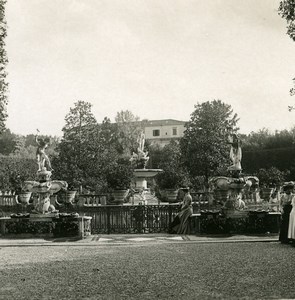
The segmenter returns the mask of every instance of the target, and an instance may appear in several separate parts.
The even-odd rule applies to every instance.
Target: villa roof
[[[158,126],[162,126],[179,125],[183,125],[187,122],[183,121],[182,121],[171,119],[163,119],[161,120],[142,120],[142,123],[143,121],[145,127]]]

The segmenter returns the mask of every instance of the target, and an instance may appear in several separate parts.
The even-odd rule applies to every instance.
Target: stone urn
[[[31,197],[32,192],[21,192],[18,196],[18,202],[20,202],[22,204],[29,204],[29,201]]]
[[[122,205],[124,203],[124,199],[125,199],[128,193],[128,190],[126,189],[115,189],[112,193],[113,198],[114,196],[114,202],[119,205]]]
[[[177,202],[178,190],[179,189],[165,189],[164,192],[164,194],[167,198],[169,202]]]
[[[66,191],[66,199],[65,197],[66,201],[64,202],[72,204],[75,198],[77,191]]]

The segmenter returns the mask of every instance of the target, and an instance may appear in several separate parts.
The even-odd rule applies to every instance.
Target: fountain
[[[43,139],[38,136],[39,131],[37,129],[36,141],[38,145],[36,153],[37,162],[38,166],[37,177],[37,181],[24,181],[24,189],[30,192],[37,193],[38,195],[37,203],[34,203],[34,208],[33,212],[37,214],[43,214],[56,213],[56,210],[54,204],[50,202],[50,196],[56,193],[62,189],[66,190],[68,185],[65,181],[51,180],[52,170],[51,164],[49,159],[45,151],[49,144],[49,139]]]
[[[268,207],[266,209],[262,207],[257,209],[246,207],[246,203],[244,202],[243,195],[247,194],[253,204],[257,204],[256,197],[258,192],[259,180],[256,176],[246,176],[242,174],[241,160],[242,156],[241,143],[237,135],[233,134],[229,142],[231,144],[230,155],[232,162],[228,169],[230,176],[218,176],[210,178],[209,182],[210,190],[213,191],[216,204],[222,204],[221,210],[211,211],[201,211],[201,231],[208,233],[279,233],[280,213],[276,212],[270,211]]]
[[[245,209],[245,203],[242,198],[242,193],[245,189],[250,190],[254,189],[258,186],[259,182],[258,178],[254,176],[246,176],[242,175],[242,171],[241,162],[242,155],[241,142],[239,138],[236,134],[232,134],[229,138],[229,144],[231,145],[230,154],[230,158],[233,164],[228,167],[229,174],[230,172],[230,177],[220,176],[211,178],[209,181],[209,185],[213,191],[215,195],[216,200],[223,204],[222,210],[224,214],[228,216],[237,215],[241,214],[237,212]]]
[[[45,151],[49,144],[49,140],[40,138],[37,132],[36,141],[38,145],[36,155],[38,165],[38,169],[36,177],[36,181],[25,181],[23,185],[23,190],[27,192],[29,196],[25,198],[20,197],[20,201],[25,205],[29,204],[29,197],[32,192],[38,195],[37,199],[34,199],[33,208],[30,214],[11,215],[11,219],[0,220],[1,222],[1,233],[4,234],[30,233],[32,234],[37,233],[51,236],[52,234],[63,235],[56,229],[69,226],[69,221],[72,221],[76,224],[70,224],[70,227],[76,229],[70,233],[75,234],[82,238],[87,230],[87,235],[90,234],[90,227],[91,217],[81,217],[77,214],[60,214],[55,207],[55,199],[51,196],[61,190],[61,189],[66,190],[68,185],[66,181],[51,180],[52,170],[53,172],[50,161]],[[16,226],[12,223],[17,216],[20,222],[23,216],[26,218],[25,223],[18,222]],[[28,228],[22,233],[21,226]],[[62,221],[65,224],[61,224]]]
[[[134,174],[135,184],[135,188],[136,190],[140,190],[142,193],[143,202],[146,204],[146,194],[148,190],[147,185],[147,179],[155,177],[157,174],[163,171],[162,169],[146,169],[147,162],[149,161],[148,152],[144,150],[145,140],[145,136],[143,132],[142,131],[138,139],[138,143],[139,145],[137,149],[137,153],[133,153],[131,158],[130,159],[131,163],[134,167],[133,176]]]

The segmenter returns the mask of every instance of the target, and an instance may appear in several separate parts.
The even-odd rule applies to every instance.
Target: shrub
[[[280,185],[285,181],[287,176],[288,176],[288,172],[281,171],[275,167],[272,167],[267,169],[261,168],[256,174],[256,175],[258,178],[262,187],[274,187],[278,185]]]
[[[115,162],[108,165],[104,171],[107,184],[110,189],[126,189],[130,188],[131,181],[133,176],[133,170],[128,159],[120,159]]]
[[[37,165],[34,159],[25,159],[17,157],[11,156],[0,156],[0,190],[4,191],[5,190],[11,190],[16,192],[20,192],[22,185],[23,181],[33,180],[35,179],[37,170]]]
[[[164,170],[164,171],[158,174],[157,175],[155,179],[157,184],[160,189],[176,189],[180,187],[182,183],[182,179],[181,175],[173,170]]]

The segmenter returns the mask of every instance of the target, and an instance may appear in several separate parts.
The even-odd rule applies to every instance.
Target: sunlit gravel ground
[[[278,299],[295,298],[295,248],[289,245],[282,245],[278,243],[221,243],[199,244],[185,243],[157,244],[150,243],[144,244],[97,246],[64,246],[4,247],[0,248],[0,299]]]

